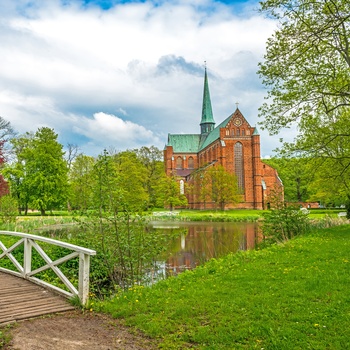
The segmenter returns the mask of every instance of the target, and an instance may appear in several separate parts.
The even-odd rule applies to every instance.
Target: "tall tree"
[[[350,154],[349,146],[350,125],[350,2],[346,0],[266,0],[261,3],[261,10],[279,21],[279,27],[267,43],[266,53],[264,62],[260,63],[259,73],[268,89],[267,102],[260,108],[260,116],[265,118],[262,124],[272,133],[277,133],[282,127],[288,127],[297,121],[299,134],[293,144],[284,144],[283,148],[289,156],[298,153],[313,161],[313,173],[328,166],[331,171],[322,171],[321,175],[326,181],[337,181],[338,187],[349,188]],[[350,204],[350,190],[347,195]]]
[[[156,147],[155,146],[147,147],[144,146],[139,149],[134,150],[138,158],[141,162],[145,168],[146,172],[145,177],[145,183],[146,189],[148,193],[149,199],[149,207],[155,207],[158,200],[160,194],[158,190],[158,185],[162,181],[164,174],[163,152]]]
[[[8,141],[9,141],[14,137],[15,133],[9,121],[6,121],[5,119],[0,116],[0,172],[0,197],[5,195],[9,193],[9,188],[8,183],[4,180],[3,173],[3,168],[9,157],[9,153],[10,151],[8,147]]]
[[[13,161],[6,165],[3,171],[4,176],[10,184],[11,195],[16,198],[19,208],[18,207],[20,215],[23,208],[26,216],[30,200],[32,194],[29,184],[30,173],[26,167],[27,159],[31,157],[33,143],[34,133],[27,133],[12,139],[11,141]]]
[[[65,204],[67,198],[68,180],[67,176],[68,170],[67,163],[64,158],[63,146],[57,140],[58,136],[53,129],[44,127],[38,129],[34,136],[33,143],[32,153],[31,157],[27,159],[27,169],[31,175],[30,180],[30,186],[32,189],[32,196],[31,201],[40,211],[43,216],[47,210],[51,210]]]
[[[219,206],[221,210],[225,209],[226,204],[231,203],[239,203],[239,192],[238,188],[237,179],[235,175],[230,173],[226,171],[222,165],[218,166],[211,167],[207,170],[211,183],[212,194],[211,195],[212,199],[216,206]]]
[[[312,168],[309,163],[309,159],[301,157],[295,157],[291,158],[279,158],[263,159],[264,163],[268,164],[277,169],[279,177],[280,177],[283,183],[284,191],[284,197],[285,201],[290,202],[304,202],[308,201],[311,194],[311,190],[314,172]]]
[[[229,203],[238,203],[240,198],[236,175],[226,171],[224,167],[220,165],[221,166],[211,166],[207,168],[201,169],[195,172],[192,179],[191,191],[194,196],[194,200],[200,199],[199,200],[204,203],[204,208],[206,208],[207,203],[212,203],[217,208],[224,210],[226,205]]]
[[[279,28],[267,42],[265,60],[260,64],[259,73],[268,89],[267,102],[260,108],[260,116],[264,117],[263,125],[272,133],[276,133],[283,127],[287,127],[296,122],[300,122],[299,126],[301,130],[308,128],[308,119],[317,116],[319,124],[327,123],[335,117],[333,111],[339,111],[338,116],[342,116],[344,110],[350,107],[350,2],[346,0],[300,0],[296,1],[288,0],[266,0],[261,2],[261,11],[279,21]]]
[[[69,185],[70,183],[69,202],[72,209],[76,209],[81,211],[85,211],[90,208],[92,208],[93,202],[93,192],[94,182],[93,171],[95,162],[95,158],[83,154],[79,154],[72,162],[69,172]]]
[[[30,203],[34,207],[40,210],[41,214],[45,215],[46,211],[65,205],[65,201],[67,197],[67,190],[68,186],[67,175],[68,170],[66,161],[63,159],[64,153],[62,150],[63,146],[57,140],[58,135],[52,129],[45,127],[39,129],[34,135],[28,133],[14,141],[15,152],[17,159],[13,166],[9,171],[10,178],[12,185],[16,188],[17,196],[26,206]]]
[[[119,188],[123,190],[123,200],[130,210],[141,210],[147,209],[149,197],[147,191],[147,183],[150,175],[147,169],[137,157],[136,153],[133,151],[125,151],[113,156],[117,173],[117,184]]]

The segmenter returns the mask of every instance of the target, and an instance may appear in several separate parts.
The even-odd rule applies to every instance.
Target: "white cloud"
[[[145,145],[160,144],[159,138],[151,131],[142,126],[132,122],[123,120],[117,116],[101,112],[93,114],[93,119],[85,118],[81,118],[74,128],[74,131],[91,139],[99,140],[100,145],[102,140],[105,145],[115,146],[117,149],[136,148]]]
[[[199,132],[203,83],[203,61],[207,61],[214,116],[218,124],[235,109],[235,102],[239,100],[241,110],[251,124],[255,125],[257,112],[265,93],[256,76],[257,63],[262,57],[267,37],[272,34],[276,24],[251,10],[257,3],[252,2],[238,8],[209,0],[162,2],[156,7],[152,2],[118,4],[106,11],[94,6],[83,7],[79,0],[72,0],[64,5],[58,0],[43,1],[33,0],[29,9],[23,6],[26,2],[16,1],[18,11],[11,0],[2,0],[3,10],[0,14],[0,57],[0,115],[11,122],[20,132],[33,131],[43,125],[53,127],[63,140],[70,142],[70,136],[83,143],[86,152],[96,152],[96,147],[107,147],[119,142],[118,147],[132,148],[135,144],[142,146],[141,142],[163,146],[168,132]]]

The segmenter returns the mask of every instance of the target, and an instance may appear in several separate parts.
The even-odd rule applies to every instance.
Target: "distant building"
[[[207,73],[205,68],[202,114],[200,125],[200,134],[169,134],[167,143],[164,150],[164,157],[165,171],[168,176],[174,175],[179,178],[181,191],[184,191],[184,184],[194,180],[192,174],[200,169],[221,165],[229,172],[236,175],[239,188],[241,192],[241,202],[235,205],[228,203],[226,209],[233,208],[260,209],[269,208],[271,190],[276,189],[283,194],[283,186],[276,170],[262,161],[260,157],[260,136],[256,127],[252,127],[238,109],[216,127],[212,112]],[[214,203],[202,203],[196,195],[185,192],[190,208],[199,209],[214,207]]]

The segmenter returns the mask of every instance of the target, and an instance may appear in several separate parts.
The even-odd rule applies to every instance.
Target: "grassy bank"
[[[258,210],[236,209],[222,211],[220,210],[181,210],[172,212],[176,215],[170,215],[173,213],[162,210],[155,211],[155,215],[151,215],[151,220],[184,221],[196,221],[219,222],[255,222],[262,218],[263,214],[268,210]],[[321,219],[326,216],[336,218],[339,212],[344,211],[344,209],[309,209],[309,217],[313,219]],[[164,216],[159,214],[164,213]]]
[[[350,349],[350,226],[341,226],[327,229],[302,237],[297,238],[282,245],[275,245],[259,251],[250,251],[228,256],[223,259],[211,261],[204,266],[158,283],[151,288],[135,287],[125,293],[121,293],[110,300],[91,307],[110,313],[115,317],[122,318],[126,324],[140,329],[152,337],[159,338],[160,346],[166,349],[196,348],[201,349]]]

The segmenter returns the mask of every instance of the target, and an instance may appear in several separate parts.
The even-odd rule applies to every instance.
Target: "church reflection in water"
[[[259,237],[257,223],[226,223],[222,222],[216,223],[200,222],[202,223],[186,223],[154,223],[153,227],[158,230],[171,230],[175,233],[177,230],[182,233],[175,239],[174,239],[169,250],[162,257],[163,263],[161,263],[160,271],[158,273],[168,277],[198,266],[213,258],[219,258],[228,254],[243,250],[253,249]]]

